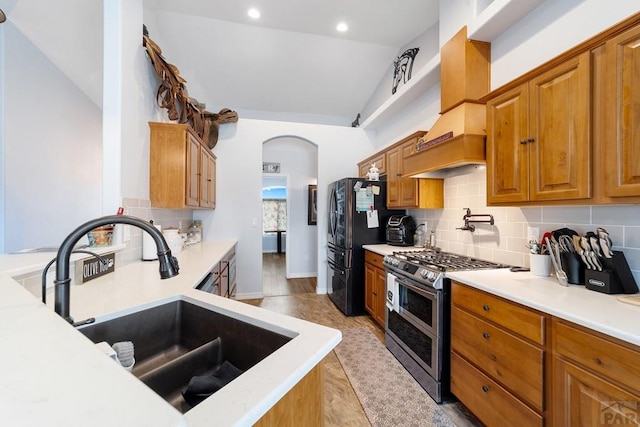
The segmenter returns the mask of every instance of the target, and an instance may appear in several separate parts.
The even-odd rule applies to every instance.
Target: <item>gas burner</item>
[[[394,252],[393,256],[405,261],[411,263],[426,267],[434,268],[440,271],[456,271],[505,268],[509,266],[501,264],[447,252],[425,249],[427,250],[400,251]]]

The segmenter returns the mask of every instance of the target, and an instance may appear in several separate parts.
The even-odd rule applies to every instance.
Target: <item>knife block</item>
[[[618,252],[614,251],[611,258],[600,258],[603,265],[603,271],[589,270],[585,270],[585,284],[586,288],[592,290],[608,294],[618,294],[622,293],[629,294],[634,294],[638,292],[638,288],[623,252]]]

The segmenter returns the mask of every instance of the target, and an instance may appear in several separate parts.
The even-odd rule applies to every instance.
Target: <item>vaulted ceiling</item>
[[[383,77],[389,77],[389,90],[392,76],[386,76],[400,49],[438,22],[438,0],[404,0],[391,2],[386,0],[182,0],[145,0],[145,22],[149,28],[151,38],[160,42],[168,61],[178,66],[186,79],[190,94],[207,104],[208,109],[228,107],[240,112],[242,116],[270,117],[284,119],[296,117],[303,121],[328,122],[349,123],[365,105]],[[260,19],[252,19],[246,13],[251,6],[261,11]],[[337,22],[345,22],[349,28],[343,34],[336,31]]]
[[[205,103],[211,112],[226,107],[236,110],[241,116],[280,120],[348,125],[363,108],[384,77],[391,88],[390,67],[401,49],[439,21],[439,0],[188,0],[143,0],[144,18],[152,39],[160,45],[167,60],[176,65],[187,82],[190,95]],[[79,0],[0,0],[0,6],[10,21],[89,97],[99,106],[102,102],[102,2]],[[256,20],[249,18],[246,11],[251,7],[259,9],[262,17]],[[338,21],[344,21],[350,29],[342,33],[335,31]]]

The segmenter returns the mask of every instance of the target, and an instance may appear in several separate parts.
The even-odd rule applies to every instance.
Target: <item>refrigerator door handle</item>
[[[345,271],[330,260],[328,260],[329,267],[334,271],[339,273],[339,274],[344,276],[345,275]]]

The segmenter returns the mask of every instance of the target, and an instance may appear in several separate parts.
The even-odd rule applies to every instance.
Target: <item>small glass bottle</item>
[[[435,230],[431,230],[431,232],[429,240],[429,247],[432,249],[436,249],[436,239]]]

